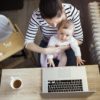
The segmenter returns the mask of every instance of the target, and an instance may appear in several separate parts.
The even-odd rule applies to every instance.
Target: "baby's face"
[[[62,41],[65,41],[70,39],[71,34],[68,33],[70,33],[68,29],[59,29],[57,35],[58,39]]]

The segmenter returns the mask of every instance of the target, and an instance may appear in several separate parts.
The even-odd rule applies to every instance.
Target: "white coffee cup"
[[[10,80],[10,87],[13,89],[18,89],[22,87],[22,81],[19,77],[15,77],[13,75]]]

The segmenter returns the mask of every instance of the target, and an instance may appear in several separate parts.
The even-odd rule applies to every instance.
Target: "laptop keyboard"
[[[48,92],[70,92],[79,91],[83,91],[82,82],[82,80],[80,79],[76,80],[49,80],[48,83]]]

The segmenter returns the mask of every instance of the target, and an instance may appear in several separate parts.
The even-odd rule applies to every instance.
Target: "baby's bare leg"
[[[67,62],[67,57],[65,53],[66,52],[64,52],[60,54],[59,57],[59,62],[58,66],[60,67],[61,66],[65,66]]]

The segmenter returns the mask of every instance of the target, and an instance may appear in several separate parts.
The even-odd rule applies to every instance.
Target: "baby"
[[[84,60],[83,59],[82,61],[80,48],[77,41],[73,36],[74,30],[74,24],[70,21],[65,20],[63,21],[62,21],[58,27],[58,31],[57,34],[53,35],[50,39],[48,45],[49,47],[60,46],[58,47],[63,46],[68,46],[68,47],[70,46],[74,52],[76,57],[76,61],[77,65],[81,65],[84,64]],[[59,60],[58,66],[65,66],[67,62],[67,57],[65,53],[65,51],[61,51],[55,54],[48,54],[47,57],[47,64],[48,62],[49,66],[53,66],[54,67],[55,65],[53,59],[56,58]]]

